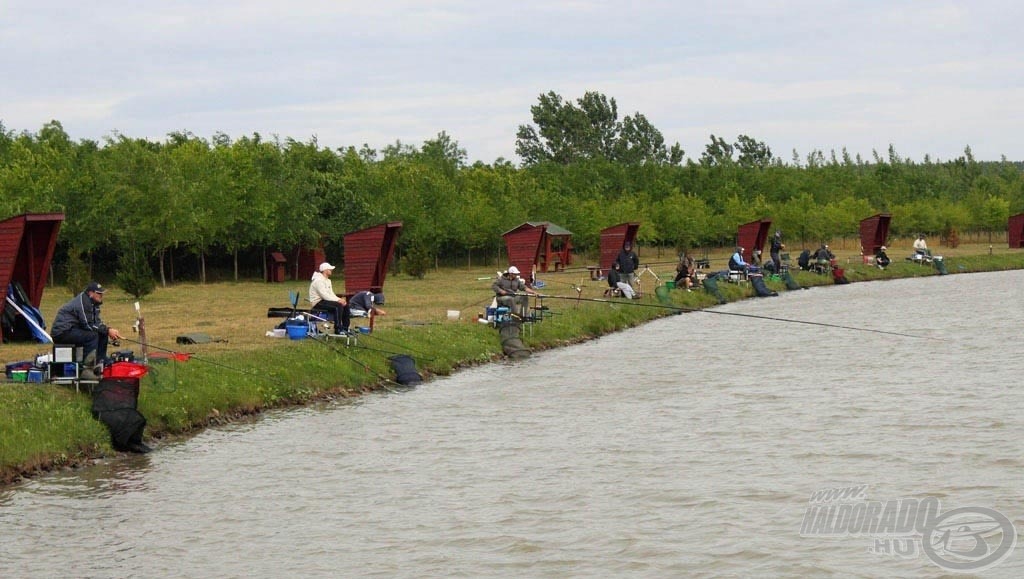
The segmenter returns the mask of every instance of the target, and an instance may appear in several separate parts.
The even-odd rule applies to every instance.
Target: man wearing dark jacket
[[[98,360],[105,359],[108,341],[121,339],[122,335],[116,329],[108,327],[101,319],[100,310],[106,289],[95,281],[88,284],[87,288],[60,308],[52,325],[51,332],[54,343],[79,345],[83,347],[83,370],[79,377],[84,380],[97,380],[98,378],[94,370]]]
[[[618,262],[615,262],[608,274],[607,279],[609,287],[613,290],[617,290],[623,296],[629,299],[634,299],[636,295],[632,287],[628,284],[622,281],[620,273],[620,266]]]
[[[493,282],[492,289],[495,294],[496,304],[499,306],[508,307],[512,313],[523,318],[527,318],[529,305],[529,295],[538,295],[520,276],[520,270],[515,266],[511,266]]]
[[[773,264],[774,272],[777,273],[781,272],[781,259],[780,254],[781,250],[785,248],[785,245],[782,241],[782,232],[777,229],[770,246],[770,254]]]
[[[636,282],[636,271],[639,267],[639,259],[637,254],[632,248],[632,243],[626,240],[614,263],[618,264],[620,268],[619,272],[622,277],[624,282],[631,286]]]

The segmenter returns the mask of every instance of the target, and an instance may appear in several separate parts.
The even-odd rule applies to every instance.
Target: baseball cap
[[[88,285],[85,291],[87,292],[93,292],[101,294],[105,293],[106,289],[100,284],[98,282],[92,281]]]
[[[327,262],[322,262],[319,267],[319,271],[322,272],[329,270],[334,270],[335,268],[336,267]]]
[[[515,275],[519,275],[520,274],[520,270],[515,266],[510,266],[507,271],[507,273]]]

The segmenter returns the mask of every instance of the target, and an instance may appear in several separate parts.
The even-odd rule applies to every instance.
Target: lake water
[[[0,573],[5,577],[275,577],[294,576],[465,577],[658,576],[934,576],[948,571],[936,561],[979,561],[978,544],[994,553],[1007,537],[978,537],[964,530],[990,509],[1024,531],[1024,402],[1020,392],[1020,329],[1024,316],[1024,271],[857,284],[784,293],[779,297],[732,303],[717,310],[910,334],[914,337],[707,313],[674,316],[583,344],[536,354],[528,360],[470,369],[405,392],[265,414],[256,421],[213,429],[145,456],[123,456],[87,468],[40,477],[0,493]],[[818,490],[864,486],[842,504],[865,509],[940,504],[947,523],[958,523],[951,538],[921,533],[890,535],[852,522],[838,531],[820,516],[834,501],[808,502]],[[1024,577],[1024,546],[985,571],[987,576]],[[958,507],[975,518],[955,522]]]

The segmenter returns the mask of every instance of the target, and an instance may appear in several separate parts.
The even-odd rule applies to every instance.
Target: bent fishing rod
[[[579,301],[654,308],[670,310],[680,313],[705,313],[740,317],[809,325],[898,336],[921,339],[944,341],[944,339],[898,332],[819,322],[736,312],[730,312],[708,309],[692,308],[670,305],[640,303],[625,301],[619,301],[596,298],[587,298],[568,296],[540,295],[536,297],[544,299],[559,299],[573,301]]]

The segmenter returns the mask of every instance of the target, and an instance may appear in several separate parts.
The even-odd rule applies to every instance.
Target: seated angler
[[[341,335],[349,331],[350,317],[348,305],[345,299],[334,292],[331,278],[335,266],[325,262],[319,265],[318,271],[313,274],[309,289],[309,300],[311,304],[311,312],[315,315],[319,312],[328,314],[338,326],[336,332]]]
[[[737,247],[736,251],[730,258],[728,266],[730,271],[746,272],[750,265],[751,264],[746,263],[743,257],[744,247]]]
[[[797,261],[798,266],[800,270],[806,271],[810,270],[811,251],[808,249],[804,249],[799,255]]]
[[[497,305],[508,308],[513,313],[522,318],[526,318],[529,305],[529,295],[539,295],[536,291],[530,288],[520,276],[520,272],[516,266],[510,266],[492,285],[492,289],[495,293]]]
[[[928,248],[926,240],[925,235],[921,234],[913,243],[913,248],[916,255],[925,256],[929,257],[932,255],[930,250]]]
[[[52,325],[52,337],[55,344],[65,344],[83,346],[83,369],[79,377],[84,380],[98,380],[98,374],[102,369],[99,364],[105,359],[108,343],[123,338],[119,331],[107,326],[99,316],[105,290],[98,282],[90,282],[84,291],[77,295],[59,309]]]
[[[388,313],[378,306],[384,303],[384,294],[370,291],[360,291],[353,295],[349,301],[349,308],[350,312],[353,317],[368,317],[383,316]]]
[[[890,265],[891,259],[887,256],[886,251],[887,248],[885,246],[881,246],[875,254],[875,263],[878,268],[883,270]]]
[[[696,275],[696,265],[694,259],[690,256],[688,252],[684,252],[681,257],[679,262],[676,267],[677,274],[674,280],[676,288],[684,289],[691,291]]]
[[[815,254],[815,258],[818,262],[818,263],[823,265],[827,264],[831,264],[835,257],[827,244],[822,244]]]
[[[631,299],[637,297],[633,289],[629,284],[624,282],[621,272],[621,267],[618,262],[615,262],[607,277],[607,281],[610,289],[618,291],[624,297]]]

